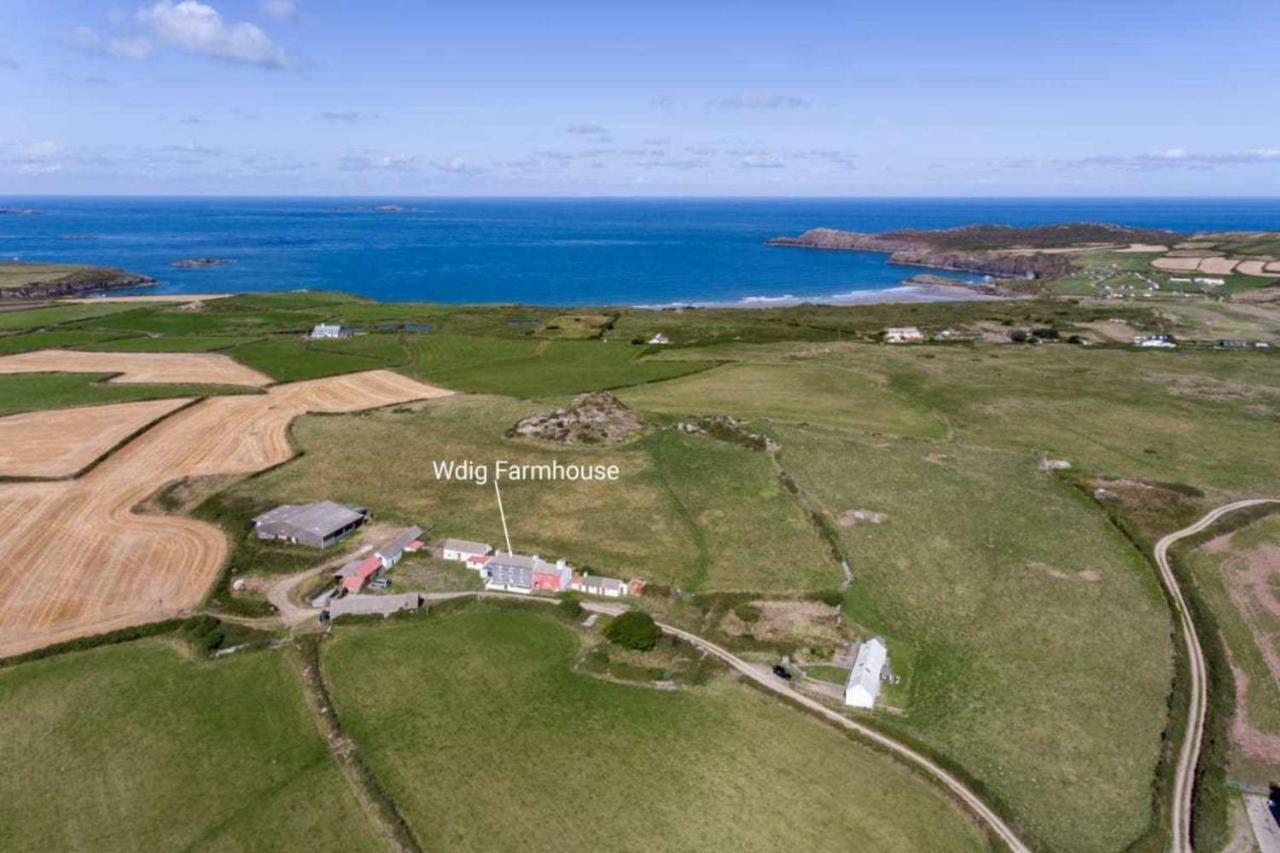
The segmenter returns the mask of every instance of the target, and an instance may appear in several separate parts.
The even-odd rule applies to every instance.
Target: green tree
[[[661,633],[653,618],[646,612],[639,610],[630,610],[613,619],[605,629],[604,634],[610,641],[625,648],[644,651],[652,649],[656,645]]]
[[[582,616],[584,609],[577,595],[572,593],[568,593],[561,598],[558,607],[562,615],[570,619],[577,619]]]

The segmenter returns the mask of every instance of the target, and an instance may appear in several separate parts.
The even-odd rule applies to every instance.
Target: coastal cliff
[[[880,233],[865,233],[826,228],[814,228],[796,237],[778,237],[767,241],[772,246],[828,250],[863,251],[889,253],[891,263],[981,274],[1005,278],[1050,279],[1069,274],[1073,268],[1069,253],[1074,250],[1139,243],[1169,242],[1180,237],[1176,233],[1162,230],[1133,228],[1102,223],[1071,223],[1023,228],[994,225],[978,225],[942,230],[903,230]]]

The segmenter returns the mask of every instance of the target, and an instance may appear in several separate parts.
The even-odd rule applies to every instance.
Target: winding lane
[[[1183,740],[1176,772],[1171,817],[1171,849],[1176,853],[1188,853],[1192,850],[1191,837],[1192,803],[1195,773],[1201,748],[1207,704],[1206,674],[1207,668],[1195,626],[1167,557],[1169,548],[1179,540],[1202,532],[1228,513],[1249,507],[1270,503],[1280,503],[1280,499],[1261,498],[1236,501],[1216,508],[1191,525],[1162,537],[1154,546],[1154,554],[1163,584],[1174,602],[1186,645],[1191,679],[1187,727]]]

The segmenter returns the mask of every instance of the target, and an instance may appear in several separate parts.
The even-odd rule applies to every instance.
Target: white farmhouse
[[[849,706],[869,709],[874,707],[880,693],[882,673],[887,663],[887,648],[881,638],[873,638],[861,644],[845,692],[845,704]]]
[[[341,326],[337,324],[326,324],[322,323],[314,326],[309,336],[312,339],[335,339],[342,338],[343,334]]]
[[[923,341],[924,335],[918,327],[911,326],[907,327],[890,327],[885,330],[884,335],[885,342],[890,343],[902,343]]]
[[[665,345],[670,343],[669,337],[660,332],[654,335],[648,340],[648,344],[653,345]]]

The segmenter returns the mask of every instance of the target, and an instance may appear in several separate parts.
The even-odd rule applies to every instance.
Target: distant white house
[[[1171,283],[1191,283],[1192,279],[1187,277],[1171,277],[1167,280]]]
[[[1166,335],[1156,335],[1152,336],[1141,336],[1134,339],[1135,345],[1146,348],[1173,348],[1177,345]]]
[[[648,340],[648,344],[653,345],[663,345],[671,343],[669,339],[664,333],[659,332],[654,335]]]
[[[321,323],[314,326],[309,336],[312,339],[335,339],[344,337],[343,331],[341,326],[337,324],[325,324]]]
[[[861,644],[845,692],[845,705],[862,708],[873,708],[880,694],[882,674],[887,663],[887,648],[881,638],[873,638]]]
[[[884,335],[885,342],[890,343],[895,343],[918,342],[924,340],[924,335],[918,327],[911,326],[909,327],[890,327],[885,330]]]
[[[1221,278],[1211,277],[1196,277],[1194,280],[1195,283],[1209,286],[1221,286],[1225,284],[1225,280]]]

